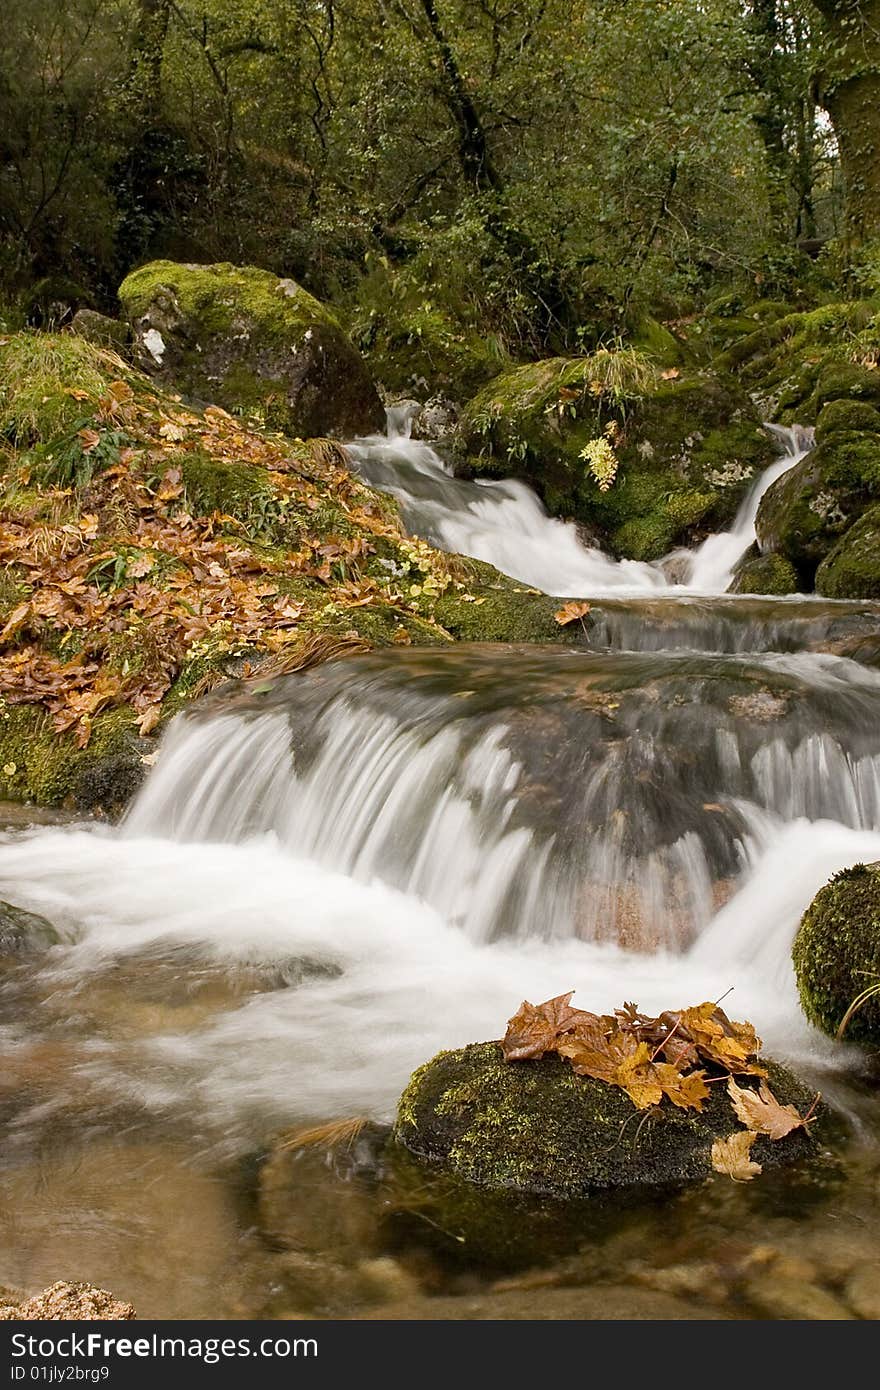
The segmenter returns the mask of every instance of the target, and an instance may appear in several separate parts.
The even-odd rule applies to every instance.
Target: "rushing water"
[[[474,557],[490,563],[503,572],[554,595],[576,596],[667,591],[719,594],[726,592],[736,565],[755,540],[755,521],[761,498],[773,482],[798,463],[812,445],[812,434],[797,427],[776,430],[783,449],[779,460],[756,479],[743,502],[730,530],[707,538],[694,552],[676,551],[658,563],[616,560],[584,544],[575,524],[550,517],[533,491],[518,480],[472,481],[456,478],[433,447],[409,437],[410,422],[394,420],[392,433],[359,441],[348,447],[359,473],[368,483],[396,497],[409,530],[442,549]]]
[[[657,1011],[733,992],[729,1005],[849,1113],[846,1195],[829,1214],[818,1198],[762,1183],[760,1199],[729,1184],[626,1218],[580,1245],[542,1305],[545,1317],[771,1316],[753,1276],[769,1243],[831,1302],[878,1244],[876,1102],[867,1092],[858,1055],[814,1033],[798,1008],[789,949],[803,907],[836,869],[880,857],[880,674],[874,669],[880,605],[714,597],[753,538],[760,479],[732,529],[674,565],[689,582],[676,588],[662,567],[626,564],[583,548],[573,528],[551,520],[522,484],[468,484],[450,477],[427,446],[397,439],[357,445],[361,471],[402,498],[410,526],[440,543],[478,555],[554,592],[597,598],[573,647],[479,646],[378,652],[275,681],[270,690],[218,692],[175,721],[123,826],[9,827],[0,846],[0,897],[51,921],[59,941],[0,958],[0,1118],[3,1122],[0,1280],[33,1288],[59,1277],[89,1278],[133,1299],[144,1315],[522,1316],[515,1291],[495,1282],[488,1254],[471,1248],[463,1274],[418,1200],[402,1199],[363,1139],[336,1170],[318,1153],[272,1149],[279,1131],[356,1114],[386,1123],[411,1069],[441,1048],[498,1035],[519,1003],[576,988],[578,1005],[606,1011],[628,998]],[[671,1295],[672,1275],[646,1292],[651,1269],[699,1265],[697,1313]],[[806,442],[792,433],[772,475],[790,467]]]

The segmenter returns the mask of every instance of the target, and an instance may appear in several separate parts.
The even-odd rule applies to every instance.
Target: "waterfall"
[[[754,482],[730,530],[709,537],[694,551],[678,551],[654,563],[614,559],[584,544],[575,524],[550,517],[532,489],[518,480],[470,481],[456,478],[433,447],[411,438],[412,411],[404,407],[389,414],[388,435],[359,440],[347,446],[356,468],[365,481],[397,498],[407,528],[437,547],[488,562],[504,573],[553,595],[589,597],[618,594],[683,593],[721,594],[727,590],[736,564],[755,540],[755,520],[761,498],[775,480],[796,465],[812,447],[812,431],[772,426],[783,448],[782,455]],[[685,575],[685,582],[677,583],[670,575]]]

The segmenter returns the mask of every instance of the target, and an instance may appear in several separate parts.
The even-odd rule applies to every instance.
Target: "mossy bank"
[[[124,806],[148,768],[156,729],[187,702],[223,679],[257,674],[271,659],[276,670],[298,667],[302,645],[324,637],[331,644],[419,644],[467,639],[566,641],[566,633],[552,618],[557,602],[476,562],[442,554],[406,537],[393,500],[366,487],[351,473],[344,449],[326,438],[302,442],[249,425],[219,407],[186,405],[107,349],[77,336],[23,332],[0,343],[0,642],[0,797],[110,811]]]

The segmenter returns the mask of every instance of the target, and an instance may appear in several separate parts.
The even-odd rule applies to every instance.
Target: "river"
[[[736,563],[751,545],[761,493],[811,446],[805,431],[779,431],[783,453],[749,493],[731,530],[654,564],[615,560],[583,545],[575,526],[551,519],[524,483],[458,480],[431,447],[400,433],[351,445],[355,466],[366,480],[398,497],[408,529],[439,546],[477,557],[550,594],[592,600],[583,630],[569,647],[470,645],[375,652],[279,680],[264,697],[212,697],[174,721],[144,787],[121,825],[23,825],[10,811],[0,850],[0,897],[50,920],[59,944],[0,964],[0,1032],[4,1053],[0,1282],[33,1289],[58,1278],[89,1279],[132,1301],[144,1317],[851,1317],[846,1282],[875,1259],[879,1236],[876,1101],[861,1055],[812,1031],[798,1007],[789,951],[803,907],[836,869],[880,858],[880,673],[842,654],[847,641],[880,630],[880,604],[724,596]],[[382,1167],[378,1138],[412,1069],[439,1049],[498,1035],[523,997],[535,1001],[573,989],[578,1006],[606,1011],[630,998],[653,1012],[731,993],[725,1005],[837,1105],[848,1127],[837,1185],[828,1191],[790,1176],[739,1188],[722,1180],[658,1205],[649,1204],[510,1257],[456,1243]],[[359,1138],[332,1161],[321,1148],[279,1149],[278,1135],[356,1115],[366,1121]],[[773,1267],[801,1312],[779,1312],[760,1280]]]

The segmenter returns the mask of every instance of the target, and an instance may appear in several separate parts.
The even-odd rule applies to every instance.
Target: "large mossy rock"
[[[460,471],[524,478],[538,491],[551,513],[587,523],[611,551],[626,558],[652,560],[730,522],[751,481],[773,458],[774,450],[750,401],[735,385],[707,371],[661,369],[641,354],[596,354],[592,358],[548,359],[499,375],[469,403],[462,415],[455,444]],[[580,455],[585,445],[603,434],[611,421],[616,422],[618,470],[613,485],[603,492]]]
[[[624,1091],[606,1083],[577,1076],[566,1061],[554,1056],[523,1063],[505,1064],[499,1043],[489,1042],[441,1053],[414,1073],[400,1101],[394,1134],[396,1142],[421,1159],[471,1183],[491,1189],[541,1194],[561,1199],[585,1198],[604,1192],[678,1188],[711,1175],[711,1144],[739,1128],[724,1086],[714,1086],[702,1112],[678,1109],[667,1102],[641,1117]],[[758,1137],[751,1156],[766,1167],[791,1163],[815,1153],[815,1139],[801,1129],[777,1142]],[[780,1065],[766,1061],[770,1084],[779,1101],[796,1104],[805,1114],[813,1094]],[[638,1143],[631,1141],[638,1124]]]
[[[877,595],[877,563],[872,567],[865,543],[857,546],[851,561],[844,560],[849,529],[880,499],[880,414],[870,403],[833,398],[822,407],[816,432],[816,447],[798,464],[777,480],[768,490],[760,504],[755,525],[761,552],[781,554],[795,567],[800,587],[807,590],[819,585],[817,570],[844,541],[839,565],[824,571],[820,592],[831,597],[872,597]]]
[[[833,1037],[850,1005],[870,984],[880,982],[880,862],[869,865],[858,864],[837,874],[814,898],[803,917],[794,942],[792,954],[802,1007],[810,1021]],[[880,993],[856,1010],[846,1029],[846,1038],[877,1047],[880,1043]]]
[[[816,591],[823,596],[837,599],[854,598],[867,598],[880,599],[880,504],[875,504],[849,528],[821,563],[816,574]]]
[[[253,267],[237,267],[230,264],[200,265],[155,261],[128,275],[118,292],[125,316],[131,323],[138,366],[186,395],[264,419],[272,427],[301,438],[331,436],[349,438],[384,429],[384,410],[368,370],[333,313],[294,282]]]

